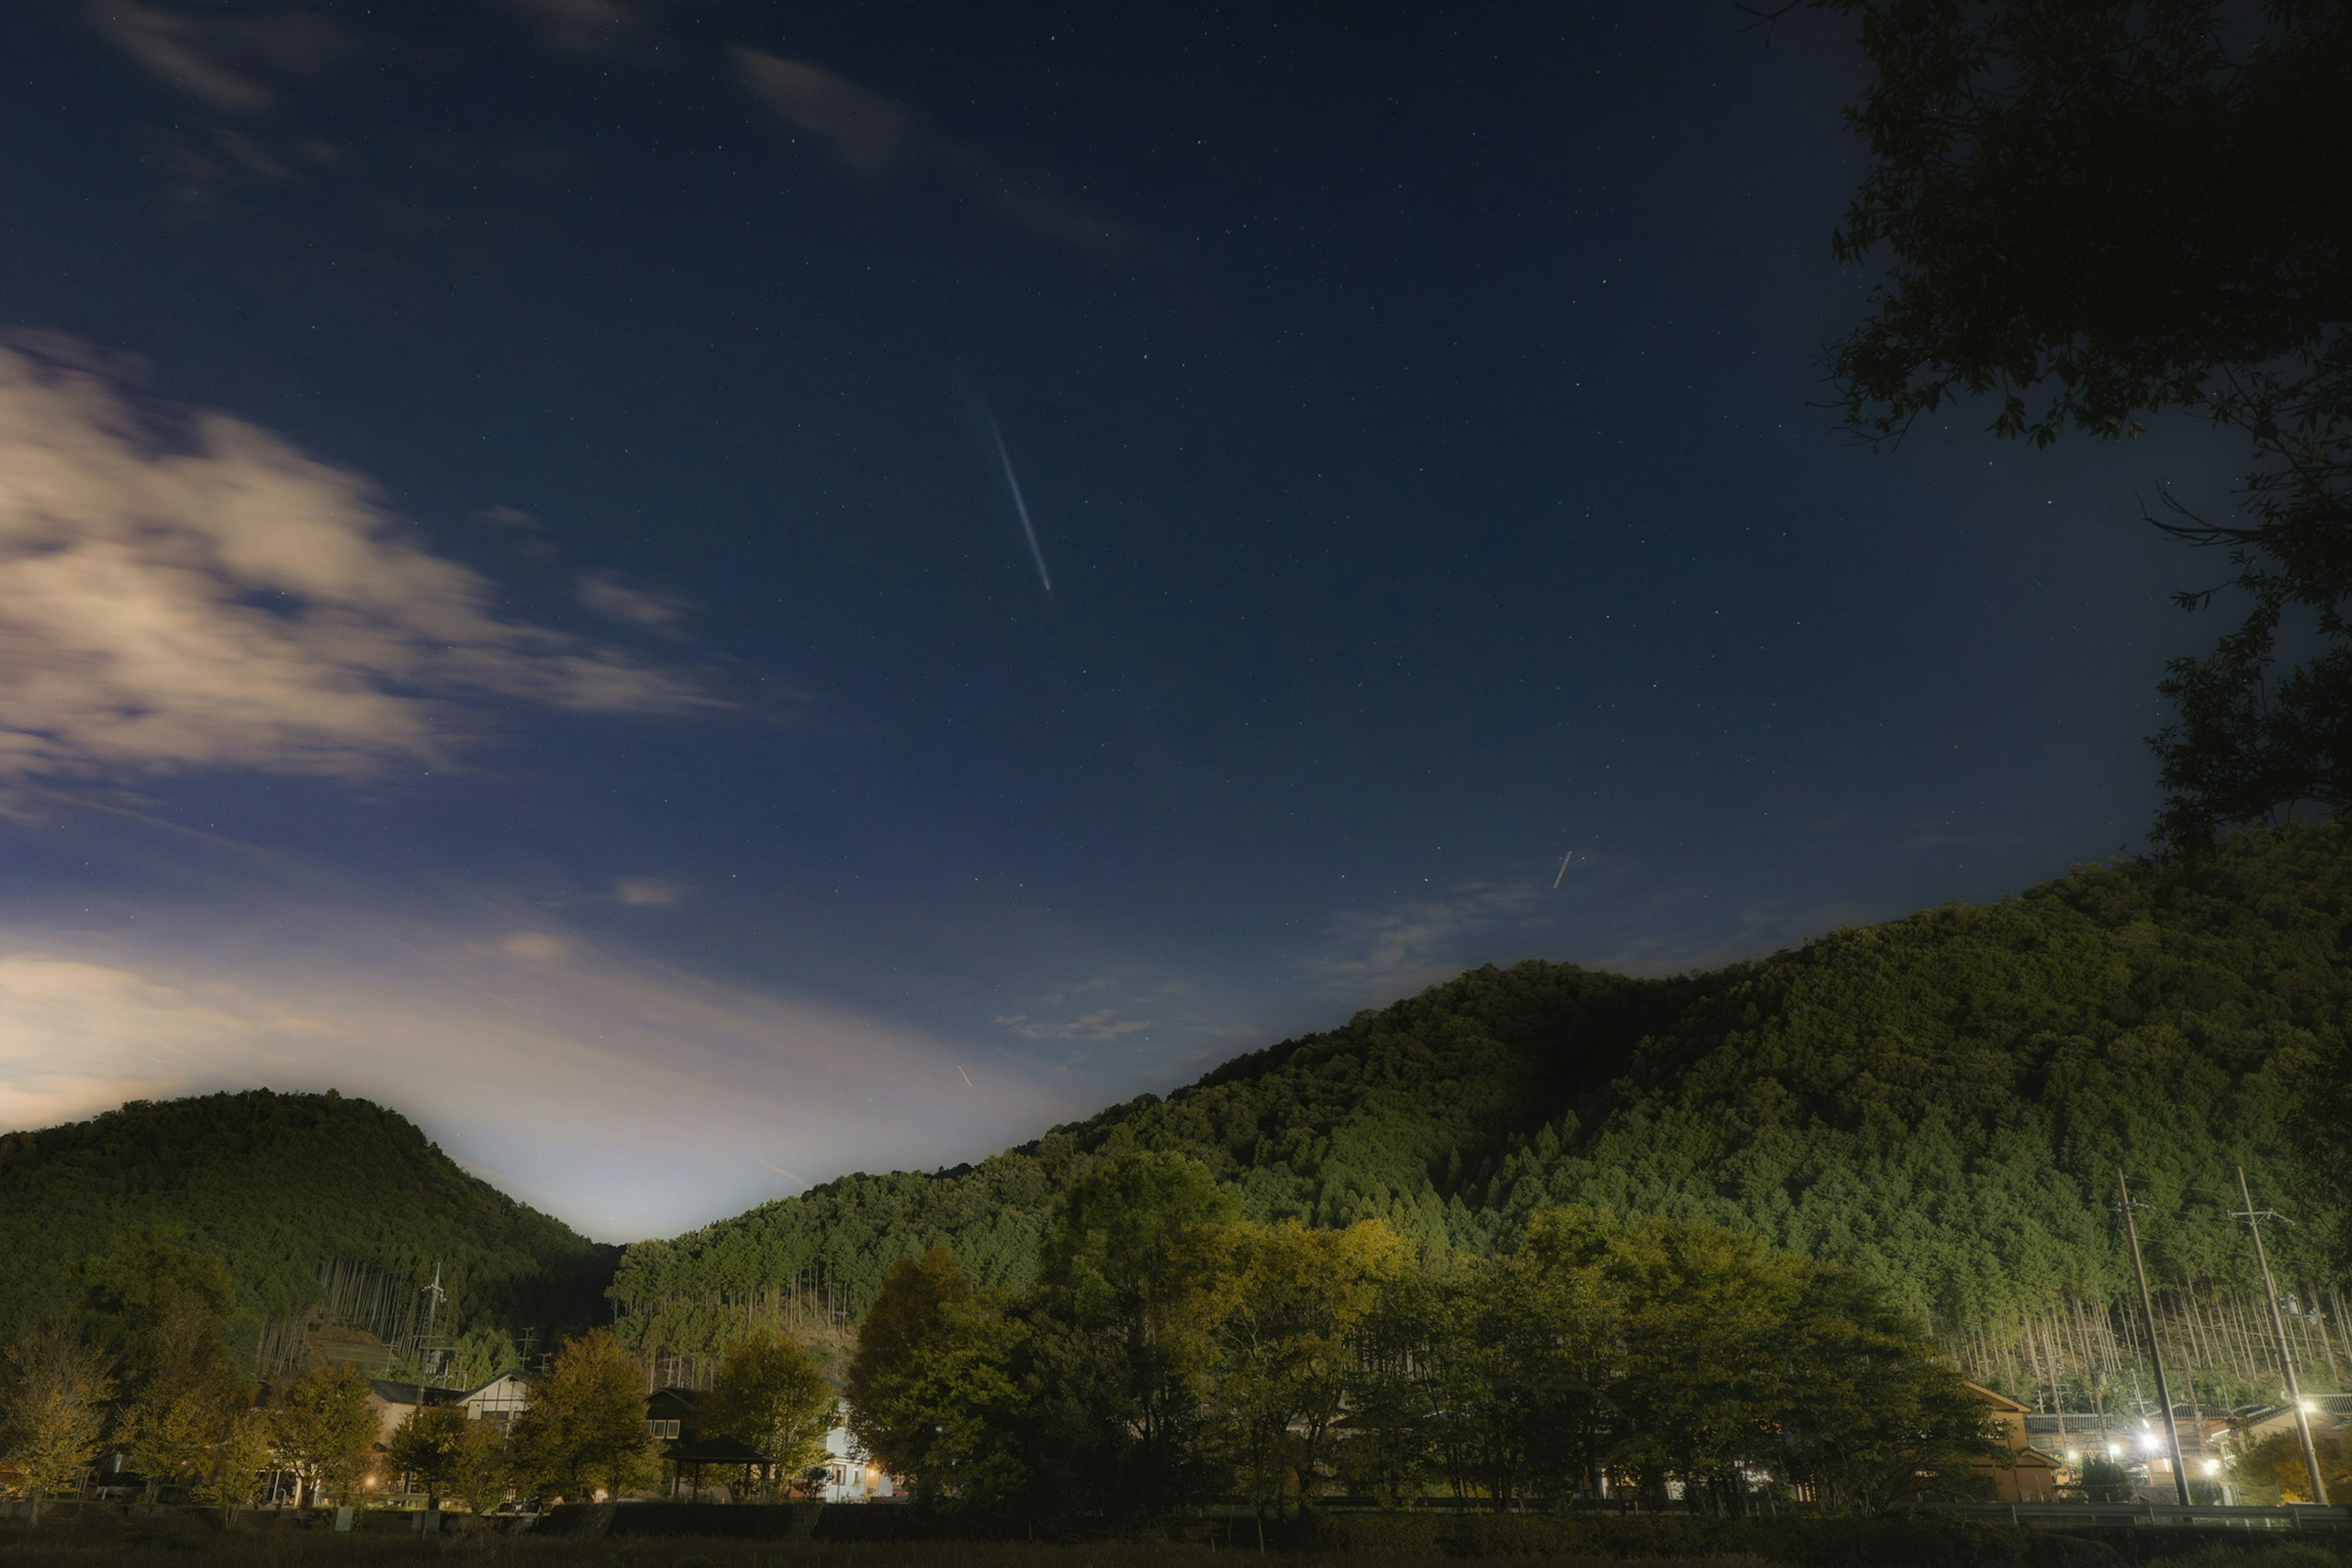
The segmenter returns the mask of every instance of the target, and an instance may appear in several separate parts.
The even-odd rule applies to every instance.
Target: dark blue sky
[[[31,1125],[143,1094],[252,1083],[365,1091],[406,1108],[463,1158],[600,1236],[677,1228],[849,1168],[950,1163],[1475,963],[1539,956],[1654,973],[1765,952],[1842,923],[2006,892],[2141,840],[2160,662],[2206,631],[2166,602],[2204,568],[2137,525],[2137,496],[2227,477],[2193,429],[2042,453],[1990,440],[1975,408],[1877,452],[1837,435],[1819,355],[1862,311],[1868,279],[1831,261],[1828,237],[1859,163],[1836,119],[1855,66],[1826,20],[1801,18],[1767,50],[1716,0],[1646,8],[650,4],[587,0],[394,5],[52,3],[0,14],[0,321],[14,330],[0,449],[0,1119]],[[1053,581],[1043,588],[988,435],[996,420]]]

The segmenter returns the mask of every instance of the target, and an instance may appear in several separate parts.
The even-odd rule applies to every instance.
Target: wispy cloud
[[[579,602],[593,612],[614,622],[663,631],[676,626],[691,608],[690,603],[680,595],[663,590],[632,586],[610,571],[593,571],[583,574],[575,582],[574,594]]]
[[[1061,195],[1042,181],[1017,174],[994,156],[940,129],[908,106],[811,63],[736,45],[729,51],[738,80],[782,121],[825,144],[845,171],[877,182],[907,174],[943,178],[982,200],[1002,217],[1039,237],[1103,255],[1124,250],[1135,243],[1134,230]]]
[[[396,758],[440,759],[478,720],[468,704],[491,696],[616,714],[677,712],[714,705],[690,678],[493,612],[488,581],[407,541],[363,478],[306,455],[275,435],[224,413],[171,413],[140,405],[88,354],[0,350],[0,777],[220,766],[321,774],[362,774]]]
[[[620,52],[646,35],[647,25],[639,8],[614,0],[488,0],[493,5],[527,22],[546,47],[563,53],[606,54]]]
[[[624,905],[635,907],[669,907],[681,902],[685,890],[681,884],[669,879],[649,877],[617,878],[613,884],[614,896]]]
[[[1150,1029],[1152,1021],[1122,1016],[1116,1008],[1100,1008],[1066,1019],[1034,1019],[1025,1014],[1000,1015],[992,1022],[1014,1037],[1027,1040],[1077,1040],[1105,1042]]]
[[[1544,900],[1546,885],[1532,879],[1523,883],[1463,882],[1437,895],[1342,913],[1333,921],[1327,942],[1295,964],[1298,973],[1328,994],[1362,998],[1391,996],[1419,989],[1493,956],[1481,949],[1502,932],[1524,927]]]
[[[248,115],[268,110],[276,100],[268,78],[314,74],[356,48],[356,39],[341,26],[316,13],[291,7],[233,14],[124,0],[88,0],[84,11],[93,26],[154,77],[213,109]]]

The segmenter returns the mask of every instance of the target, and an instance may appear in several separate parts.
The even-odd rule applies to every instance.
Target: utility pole
[[[438,1310],[446,1293],[441,1283],[440,1268],[437,1263],[432,1283],[419,1293],[425,1295],[428,1300],[426,1325],[418,1342],[419,1381],[416,1415],[420,1420],[425,1407],[428,1363],[436,1346],[434,1333]]]
[[[2132,1202],[2125,1173],[2118,1168],[2120,1207],[2133,1257],[2158,1399],[2161,1406],[2179,1502],[2185,1507],[2192,1502],[2177,1426],[2154,1322],[2152,1300],[2137,1237]]]
[[[2273,1321],[2287,1399],[2294,1415],[2306,1474],[2314,1501],[2325,1507],[2329,1500],[2315,1449],[2308,1416],[2301,1397],[2278,1297],[2259,1229],[2259,1218],[2279,1216],[2253,1209],[2244,1171],[2238,1167],[2237,1177],[2245,1208],[2238,1216],[2247,1220]]]

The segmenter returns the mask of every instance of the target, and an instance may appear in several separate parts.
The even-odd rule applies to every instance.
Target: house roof
[[[463,1392],[462,1397],[470,1397],[509,1380],[528,1385],[537,1381],[533,1375],[520,1369],[510,1369],[500,1373]]]
[[[2003,1413],[2029,1414],[2029,1406],[2014,1399],[1973,1383],[1966,1383],[1965,1386],[1982,1400]]]

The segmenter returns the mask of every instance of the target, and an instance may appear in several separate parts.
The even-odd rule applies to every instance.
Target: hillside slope
[[[262,1320],[303,1312],[317,1294],[316,1268],[332,1259],[421,1283],[437,1265],[450,1291],[450,1324],[572,1321],[609,1275],[614,1249],[598,1247],[462,1170],[401,1115],[361,1099],[257,1090],[128,1105],[85,1121],[0,1137],[0,1330],[78,1299],[69,1263],[104,1251],[115,1234],[151,1226],[180,1230],[184,1243],[222,1258],[235,1280],[248,1336]]]
[[[1240,1058],[1163,1100],[1148,1095],[967,1169],[847,1177],[684,1237],[631,1247],[613,1285],[623,1334],[640,1347],[703,1352],[812,1281],[855,1312],[895,1258],[945,1243],[982,1279],[1014,1286],[1029,1279],[1053,1197],[1080,1171],[1127,1146],[1184,1151],[1240,1188],[1249,1213],[1333,1224],[1381,1215],[1410,1236],[1485,1250],[1509,1244],[1532,1210],[1554,1203],[1709,1216],[1798,1249],[1870,1268],[1952,1334],[2065,1298],[2112,1299],[2123,1275],[2107,1206],[2119,1163],[2154,1210],[2142,1222],[2160,1277],[2235,1282],[2243,1270],[2228,1184],[2240,1163],[2310,1222],[2281,1239],[2286,1273],[2315,1275],[2306,1248],[2334,1216],[2289,1191],[2288,1077],[2344,1029],[2352,989],[2342,960],[2352,899],[2352,835],[2323,826],[2244,836],[2200,860],[2084,869],[1992,906],[1948,906],[1708,974],[1645,982],[1540,963],[1479,970],[1343,1026]]]

